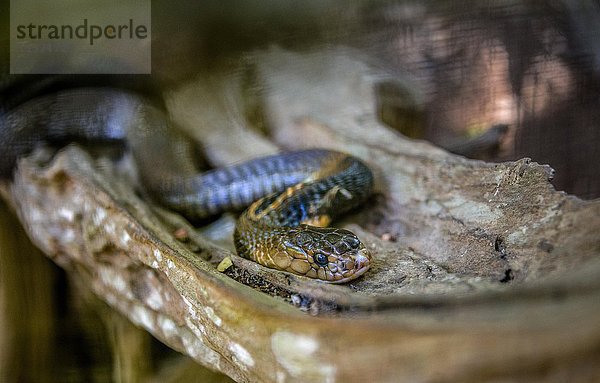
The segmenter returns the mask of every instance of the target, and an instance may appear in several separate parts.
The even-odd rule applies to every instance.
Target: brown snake
[[[0,120],[0,176],[9,176],[17,158],[42,141],[60,142],[73,138],[92,140],[125,140],[132,151],[145,186],[158,201],[192,219],[208,217],[229,210],[239,210],[249,205],[237,222],[234,238],[238,254],[268,267],[335,283],[347,282],[361,275],[370,267],[371,255],[358,238],[348,230],[324,227],[341,214],[361,204],[371,193],[373,177],[368,167],[358,159],[343,153],[321,149],[287,152],[201,173],[193,165],[193,142],[173,128],[163,111],[137,95],[110,88],[79,88],[57,92],[29,100],[5,112]]]

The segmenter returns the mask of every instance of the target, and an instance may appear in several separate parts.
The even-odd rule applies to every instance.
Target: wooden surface
[[[172,119],[203,143],[207,158],[216,166],[279,150],[318,146],[347,151],[365,160],[375,171],[377,190],[369,204],[340,224],[354,230],[374,253],[375,265],[363,278],[345,286],[331,286],[266,269],[232,254],[227,237],[227,217],[215,223],[220,239],[208,235],[210,227],[197,232],[178,217],[150,204],[137,193],[127,159],[117,167],[106,159],[95,159],[73,144],[52,157],[43,149],[20,161],[13,183],[3,184],[3,195],[16,210],[34,243],[57,264],[82,278],[101,299],[174,349],[239,381],[471,381],[494,380],[521,381],[590,381],[600,378],[600,258],[600,201],[584,201],[554,190],[549,181],[553,170],[525,159],[499,164],[468,160],[448,153],[425,142],[409,140],[379,123],[375,110],[374,84],[382,77],[354,51],[345,49],[297,53],[272,48],[255,53],[248,61],[254,72],[253,109],[261,118],[249,119],[241,76],[215,74],[165,94]],[[215,267],[228,256],[234,265],[221,273]],[[174,233],[187,233],[188,240],[176,240]]]

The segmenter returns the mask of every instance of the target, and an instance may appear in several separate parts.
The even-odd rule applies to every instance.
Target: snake
[[[82,87],[62,90],[34,97],[2,112],[0,119],[0,178],[11,177],[18,159],[40,144],[62,144],[74,140],[94,142],[124,142],[131,151],[142,183],[153,199],[193,221],[214,216],[227,211],[242,212],[236,222],[233,237],[238,255],[270,268],[330,283],[346,283],[365,273],[372,263],[372,256],[363,242],[352,231],[328,226],[334,219],[362,204],[372,192],[373,175],[367,164],[355,157],[338,151],[316,148],[285,152],[206,171],[199,171],[197,164],[197,144],[171,121],[161,106],[136,93],[109,87]]]

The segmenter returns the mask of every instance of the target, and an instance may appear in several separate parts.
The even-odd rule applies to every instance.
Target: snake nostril
[[[365,256],[361,254],[358,254],[355,261],[355,268],[358,270],[368,266],[370,262],[368,257]]]

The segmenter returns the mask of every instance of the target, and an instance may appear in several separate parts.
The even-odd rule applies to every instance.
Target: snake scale
[[[312,149],[273,155],[202,173],[194,165],[194,142],[174,127],[161,109],[137,94],[113,88],[92,87],[62,90],[30,99],[3,113],[0,120],[0,177],[10,177],[18,157],[24,155],[40,142],[63,143],[74,139],[92,141],[125,141],[132,152],[143,184],[157,201],[193,220],[212,216],[225,211],[239,211],[246,207],[235,225],[234,240],[238,254],[268,267],[334,283],[343,283],[362,275],[370,266],[371,256],[362,242],[351,231],[326,227],[336,217],[361,204],[371,193],[373,177],[368,167],[358,159],[343,153],[321,149]]]

